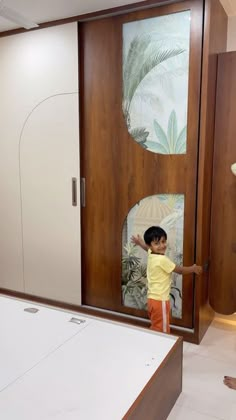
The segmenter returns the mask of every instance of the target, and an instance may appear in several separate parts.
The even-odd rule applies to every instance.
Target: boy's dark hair
[[[150,245],[152,241],[156,240],[159,241],[163,236],[167,241],[167,235],[166,233],[161,227],[157,226],[152,226],[145,231],[144,236],[144,240],[147,245]]]

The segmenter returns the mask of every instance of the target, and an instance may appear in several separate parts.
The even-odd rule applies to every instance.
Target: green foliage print
[[[123,62],[123,112],[129,132],[136,141],[144,147],[147,148],[145,145],[149,134],[145,127],[137,127],[135,128],[131,127],[130,116],[130,109],[132,101],[138,88],[145,78],[154,68],[170,58],[171,58],[183,53],[186,49],[178,48],[165,48],[161,45],[157,46],[157,43],[153,41],[150,34],[144,34],[134,37],[130,45],[127,56],[124,53]]]
[[[178,135],[177,119],[175,110],[173,110],[170,115],[168,123],[168,128],[166,133],[158,122],[154,119],[154,128],[156,136],[158,141],[156,142],[147,141],[146,144],[147,147],[150,148],[157,153],[166,154],[182,154],[186,153],[186,141],[187,129],[186,125],[181,131]]]
[[[123,247],[122,266],[122,291],[123,301],[124,305],[135,308],[142,309],[147,309],[146,305],[147,299],[147,281],[146,266],[141,264],[141,259],[136,256],[137,250],[137,246],[130,243]]]

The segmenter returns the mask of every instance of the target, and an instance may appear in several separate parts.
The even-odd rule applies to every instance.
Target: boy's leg
[[[169,319],[170,317],[170,301],[159,301],[152,299],[148,299],[147,303],[148,305],[148,314],[151,321],[151,325],[150,329],[157,331],[168,333],[170,333]]]

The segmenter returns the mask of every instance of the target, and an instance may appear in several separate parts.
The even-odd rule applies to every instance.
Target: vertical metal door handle
[[[77,179],[73,177],[72,180],[72,206],[77,206]]]
[[[84,207],[86,206],[86,199],[85,184],[85,178],[81,178],[81,206]]]
[[[203,271],[205,272],[209,271],[209,266],[210,262],[208,261],[206,261],[203,265]]]

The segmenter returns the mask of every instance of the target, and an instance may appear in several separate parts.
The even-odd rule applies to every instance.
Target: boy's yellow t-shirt
[[[171,274],[175,268],[175,264],[167,257],[165,255],[157,254],[153,254],[149,248],[148,253],[147,271],[148,287],[148,293],[147,297],[156,300],[165,301],[169,300],[170,291],[171,285]]]

